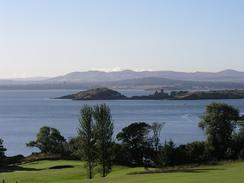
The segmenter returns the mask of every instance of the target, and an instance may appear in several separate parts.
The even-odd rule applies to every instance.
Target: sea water
[[[78,101],[54,99],[53,98],[77,92],[77,90],[0,90],[0,136],[4,141],[4,145],[8,150],[6,154],[11,155],[21,154],[26,155],[30,154],[38,149],[33,149],[26,147],[26,143],[34,139],[41,126],[48,126],[56,128],[67,138],[75,136],[79,125],[79,115],[80,109],[84,104],[93,105],[105,103],[110,106],[114,123],[114,139],[119,131],[124,127],[134,122],[146,122],[150,123],[154,122],[165,123],[162,132],[161,141],[172,140],[177,144],[187,143],[198,140],[205,140],[204,132],[197,126],[207,104],[214,102],[223,102],[239,108],[241,112],[244,112],[244,99],[226,100],[187,100],[183,101],[163,100],[118,100],[108,101],[104,100],[98,101]],[[140,90],[121,90],[120,92],[128,96],[148,94],[151,92]]]

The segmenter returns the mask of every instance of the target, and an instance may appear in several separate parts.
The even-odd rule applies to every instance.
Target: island
[[[77,93],[60,97],[59,97],[55,99],[62,99],[81,100],[152,100],[169,99],[170,97],[166,92],[165,94],[164,90],[156,91],[154,94],[145,96],[136,96],[128,97],[124,95],[117,91],[107,88],[97,88],[93,89],[88,89],[90,90],[81,91]]]
[[[111,89],[105,88],[94,88],[96,89],[91,89],[84,91],[83,91],[73,94],[65,96],[59,97],[56,99],[63,99],[80,100],[118,100],[127,99],[127,97],[116,91]]]
[[[227,90],[205,91],[176,91],[166,92],[162,89],[158,91],[158,89],[154,94],[142,96],[136,96],[128,97],[124,95],[117,91],[107,88],[94,88],[96,89],[91,89],[83,91],[81,91],[77,93],[56,98],[57,99],[61,99],[82,100],[166,100],[164,99],[171,100],[192,100],[213,99],[240,99],[244,98],[244,90]]]

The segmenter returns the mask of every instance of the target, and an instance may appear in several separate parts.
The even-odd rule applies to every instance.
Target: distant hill
[[[212,90],[235,89],[244,89],[244,82],[223,82],[219,81],[215,82],[211,81],[196,81],[182,80],[178,80],[163,78],[151,77],[146,78],[131,79],[115,81],[93,82],[56,82],[58,81],[52,82],[42,82],[25,84],[21,83],[17,84],[16,83],[12,84],[8,84],[0,85],[0,89],[81,89],[98,88],[105,87],[117,89],[149,89],[156,90],[154,89],[177,90]]]
[[[109,72],[95,71],[79,72],[75,72],[49,79],[48,82],[92,82],[111,81],[116,81],[121,80],[134,79],[152,77],[164,78],[180,80],[205,81],[223,81],[240,82],[244,82],[244,72],[237,71],[233,70],[226,70],[214,73],[208,72],[195,72],[189,73],[185,72],[165,71],[144,71],[138,72],[130,70],[123,70],[125,71]]]
[[[121,88],[136,88],[147,89],[162,88],[172,90],[206,90],[213,89],[211,90],[220,89],[244,89],[244,72],[237,71],[233,70],[226,70],[219,72],[214,73],[206,72],[200,72],[188,73],[184,72],[164,71],[147,71],[137,72],[129,70],[124,70],[126,71],[112,72],[93,71],[81,72],[75,72],[60,76],[52,78],[42,78],[38,80],[35,78],[20,79],[10,80],[0,80],[0,89],[85,89],[98,87]]]

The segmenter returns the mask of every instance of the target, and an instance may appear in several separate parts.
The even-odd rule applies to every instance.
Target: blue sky
[[[74,71],[97,70],[118,70],[123,69],[146,70],[170,70],[191,72],[198,71],[219,71],[225,69],[235,69],[244,71],[244,1],[239,0],[85,0],[0,0],[0,78],[26,77],[33,76],[53,76]]]

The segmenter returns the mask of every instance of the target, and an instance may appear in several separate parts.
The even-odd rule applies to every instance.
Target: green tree
[[[233,136],[232,142],[232,146],[231,149],[233,154],[231,155],[233,156],[229,158],[239,158],[244,159],[244,124],[243,122],[244,120],[242,119],[241,118],[239,122],[238,120],[238,127],[237,134],[236,132]]]
[[[194,141],[196,142],[189,143],[185,145],[186,149],[185,149],[188,161],[188,162],[193,163],[198,163],[203,162],[207,158],[206,156],[208,155],[205,148],[205,142],[204,142]]]
[[[83,156],[82,141],[80,137],[79,136],[79,135],[76,136],[68,139],[67,146],[67,150],[72,158],[75,159],[84,159]]]
[[[117,134],[117,137],[118,141],[122,141],[122,145],[124,145],[127,150],[128,150],[130,158],[127,160],[132,164],[134,164],[138,166],[142,166],[143,164],[143,160],[145,156],[145,150],[147,147],[148,134],[150,129],[150,125],[147,125],[149,124],[142,122],[138,122],[140,123],[133,123],[128,126],[124,128],[123,128],[121,132]]]
[[[176,146],[172,140],[168,141],[170,142],[165,142],[164,146],[163,147],[161,152],[162,154],[162,161],[163,159],[162,163],[163,161],[162,165],[166,166],[170,165],[171,166],[176,164],[176,152],[175,154],[176,150]]]
[[[57,129],[49,127],[43,126],[45,127],[40,128],[40,130],[36,137],[36,141],[32,141],[26,144],[29,147],[35,147],[39,148],[42,153],[61,154],[64,152],[64,145],[66,144],[66,140],[65,139],[60,133]]]
[[[236,123],[239,118],[239,110],[229,105],[221,103],[212,103],[206,107],[206,110],[199,124],[200,127],[205,130],[205,132],[207,136],[207,143],[210,150],[215,158],[220,159],[224,158],[227,148],[231,146],[230,145],[232,137],[233,132],[236,127]]]
[[[82,147],[81,147],[83,158],[87,163],[88,171],[88,178],[92,179],[93,177],[93,169],[95,164],[96,156],[96,143],[94,126],[93,117],[93,108],[86,105],[80,110],[80,122],[79,135],[81,142]]]
[[[101,173],[102,177],[106,177],[107,174],[111,171],[112,165],[112,150],[113,142],[112,138],[113,132],[113,124],[110,109],[107,105],[103,104],[102,105],[98,105],[94,107],[94,111],[93,114],[95,122],[96,138],[96,142],[98,158],[99,163],[102,165],[102,169]]]
[[[0,139],[0,166],[1,166],[3,159],[4,161],[5,156],[5,152],[6,150],[3,145],[3,141],[4,140]]]

